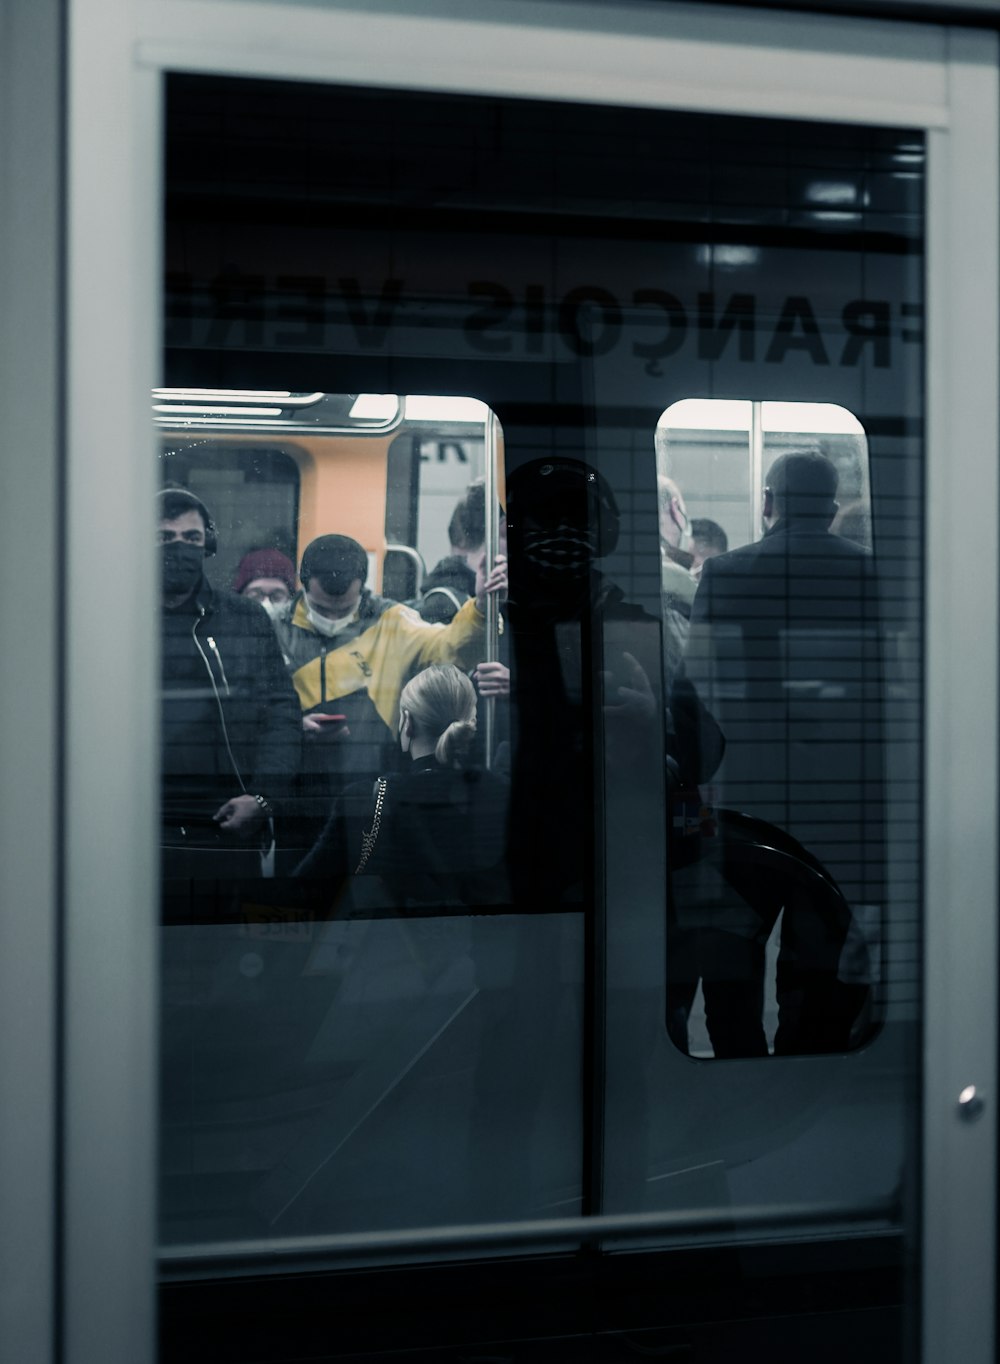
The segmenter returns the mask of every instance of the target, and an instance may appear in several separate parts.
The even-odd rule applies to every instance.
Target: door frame
[[[159,381],[162,305],[160,258],[163,76],[178,71],[525,96],[921,128],[929,135],[925,789],[924,808],[925,961],[923,1103],[922,1357],[931,1364],[949,1356],[977,1364],[993,1360],[997,1031],[997,810],[998,418],[998,71],[996,34],[883,21],[692,6],[553,4],[496,0],[471,19],[455,19],[447,0],[293,4],[215,0],[68,0],[65,334],[57,329],[65,374],[65,546],[51,619],[61,633],[65,689],[60,741],[42,749],[63,781],[59,887],[48,892],[61,920],[63,976],[53,988],[63,1018],[58,1226],[63,1361],[135,1364],[154,1357],[157,790],[156,561],[146,516],[155,492],[154,438],[146,394]],[[958,1095],[970,1083],[985,1091],[986,1107],[974,1122],[959,1116]],[[979,579],[970,593],[962,540],[975,547]],[[961,905],[961,934],[950,922],[951,904]],[[8,523],[19,505],[15,497],[0,513]]]

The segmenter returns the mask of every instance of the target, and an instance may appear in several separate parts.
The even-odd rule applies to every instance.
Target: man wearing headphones
[[[173,878],[243,876],[259,874],[261,844],[270,818],[292,786],[298,770],[301,744],[299,706],[266,612],[254,601],[212,588],[204,576],[204,561],[215,553],[218,540],[209,510],[187,489],[168,487],[157,496],[162,578],[162,740],[164,877]]]

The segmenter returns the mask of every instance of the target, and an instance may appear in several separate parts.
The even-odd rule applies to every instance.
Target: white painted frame
[[[145,1364],[153,1352],[156,1015],[156,606],[154,549],[146,518],[156,480],[147,392],[159,380],[161,75],[170,70],[503,94],[919,127],[930,133],[929,421],[926,880],[924,1360],[992,1364],[995,1248],[997,866],[998,334],[997,50],[993,36],[896,23],[657,4],[571,5],[485,0],[470,20],[442,0],[296,4],[210,0],[67,0],[70,28],[68,70],[67,478],[65,575],[55,594],[66,605],[65,824],[63,864],[65,1068],[62,1180],[60,1199],[62,1364]],[[986,1090],[986,1112],[971,1125],[956,1117],[957,1092],[970,1082]],[[20,989],[16,964],[0,959],[0,986]],[[42,736],[37,752],[58,771],[58,741]],[[27,503],[0,501],[0,533]],[[31,875],[41,844],[27,840],[21,870]],[[5,743],[20,718],[0,711]],[[957,547],[975,545],[975,565]]]

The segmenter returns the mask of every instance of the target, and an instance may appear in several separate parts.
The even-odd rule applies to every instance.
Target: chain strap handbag
[[[388,782],[385,777],[379,777],[376,781],[374,788],[375,805],[371,828],[366,832],[362,831],[362,851],[360,860],[353,874],[358,875],[363,872],[374,850],[380,830]]]

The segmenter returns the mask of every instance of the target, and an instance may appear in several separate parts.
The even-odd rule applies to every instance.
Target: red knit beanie
[[[291,561],[278,550],[265,548],[248,552],[240,561],[231,589],[236,593],[242,593],[251,582],[262,578],[279,579],[286,584],[291,594],[295,592],[295,570]]]

